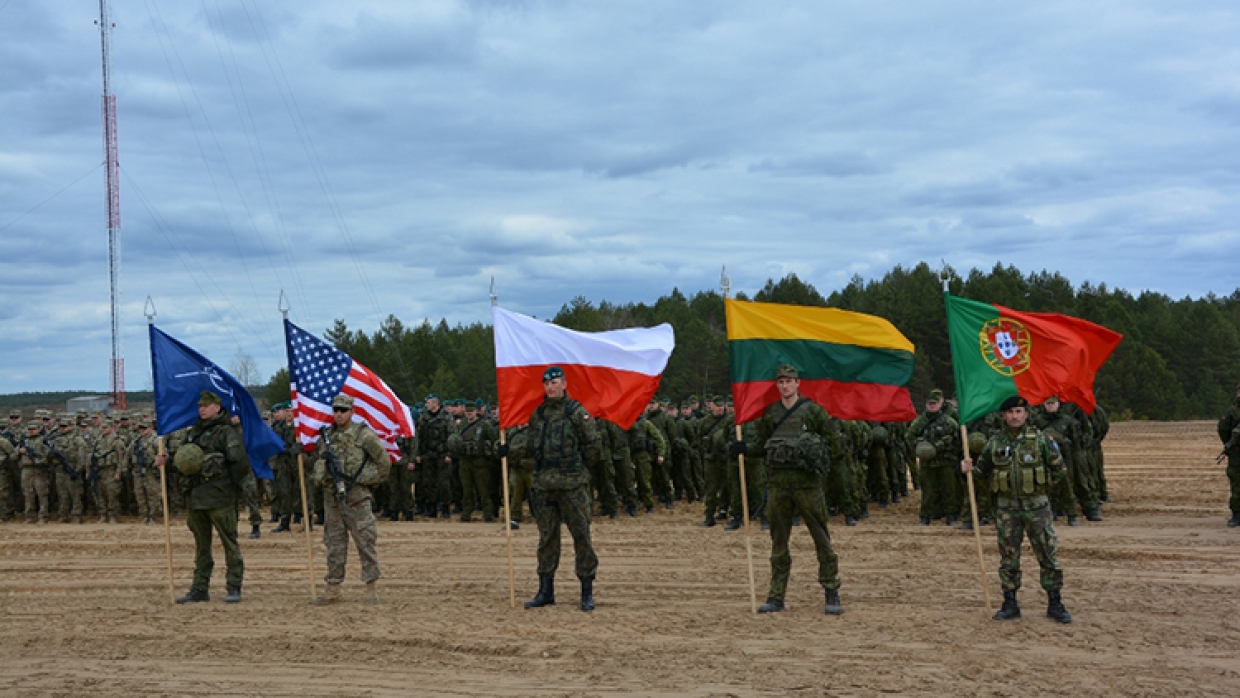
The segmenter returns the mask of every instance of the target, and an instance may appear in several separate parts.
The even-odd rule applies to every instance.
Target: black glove
[[[731,443],[729,450],[730,454],[734,457],[744,455],[747,450],[746,443],[742,440],[736,440]]]
[[[503,444],[497,444],[496,449],[496,455],[501,458],[506,458],[509,454],[509,445],[505,443]]]

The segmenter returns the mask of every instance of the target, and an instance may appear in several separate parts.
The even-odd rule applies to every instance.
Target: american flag
[[[286,320],[284,320],[292,399],[294,404],[296,430],[302,444],[317,443],[320,428],[333,423],[332,400],[341,393],[354,398],[354,421],[366,422],[375,432],[395,463],[400,457],[400,450],[395,441],[398,436],[413,437],[414,429],[410,411],[381,379],[345,353]]]

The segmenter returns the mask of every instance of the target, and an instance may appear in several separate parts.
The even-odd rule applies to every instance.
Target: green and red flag
[[[1091,415],[1096,405],[1093,389],[1096,372],[1122,340],[1122,335],[1097,324],[1063,314],[1022,312],[999,306],[945,294],[948,327],[961,421],[968,422],[995,410],[1007,397],[1022,396],[1032,404],[1040,404],[1052,395],[1077,404]]]
[[[733,397],[737,424],[760,418],[765,408],[779,399],[775,377],[777,368],[784,363],[796,368],[800,376],[800,393],[822,405],[830,415],[843,419],[883,421],[909,421],[917,416],[907,387],[913,376],[915,346],[885,318],[837,309],[729,300],[725,301]]]

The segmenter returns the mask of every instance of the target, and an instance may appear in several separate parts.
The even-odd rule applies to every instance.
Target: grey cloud
[[[441,22],[428,21],[395,23],[363,12],[353,25],[342,30],[340,37],[329,43],[330,61],[337,68],[353,71],[381,70],[396,71],[417,67],[459,66],[473,61],[478,47],[478,27],[466,16],[455,16]]]
[[[843,152],[834,154],[778,160],[764,160],[749,166],[749,172],[764,173],[782,177],[848,177],[862,175],[872,175],[887,172],[890,168],[882,166],[866,154],[858,152]]]

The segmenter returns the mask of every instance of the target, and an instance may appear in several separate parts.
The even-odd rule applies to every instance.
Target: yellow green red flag
[[[732,387],[738,424],[760,417],[764,409],[778,399],[774,375],[781,364],[793,365],[801,376],[800,393],[820,403],[833,417],[879,421],[911,421],[916,415],[907,387],[913,378],[914,345],[885,318],[838,309],[730,300],[725,301]]]

